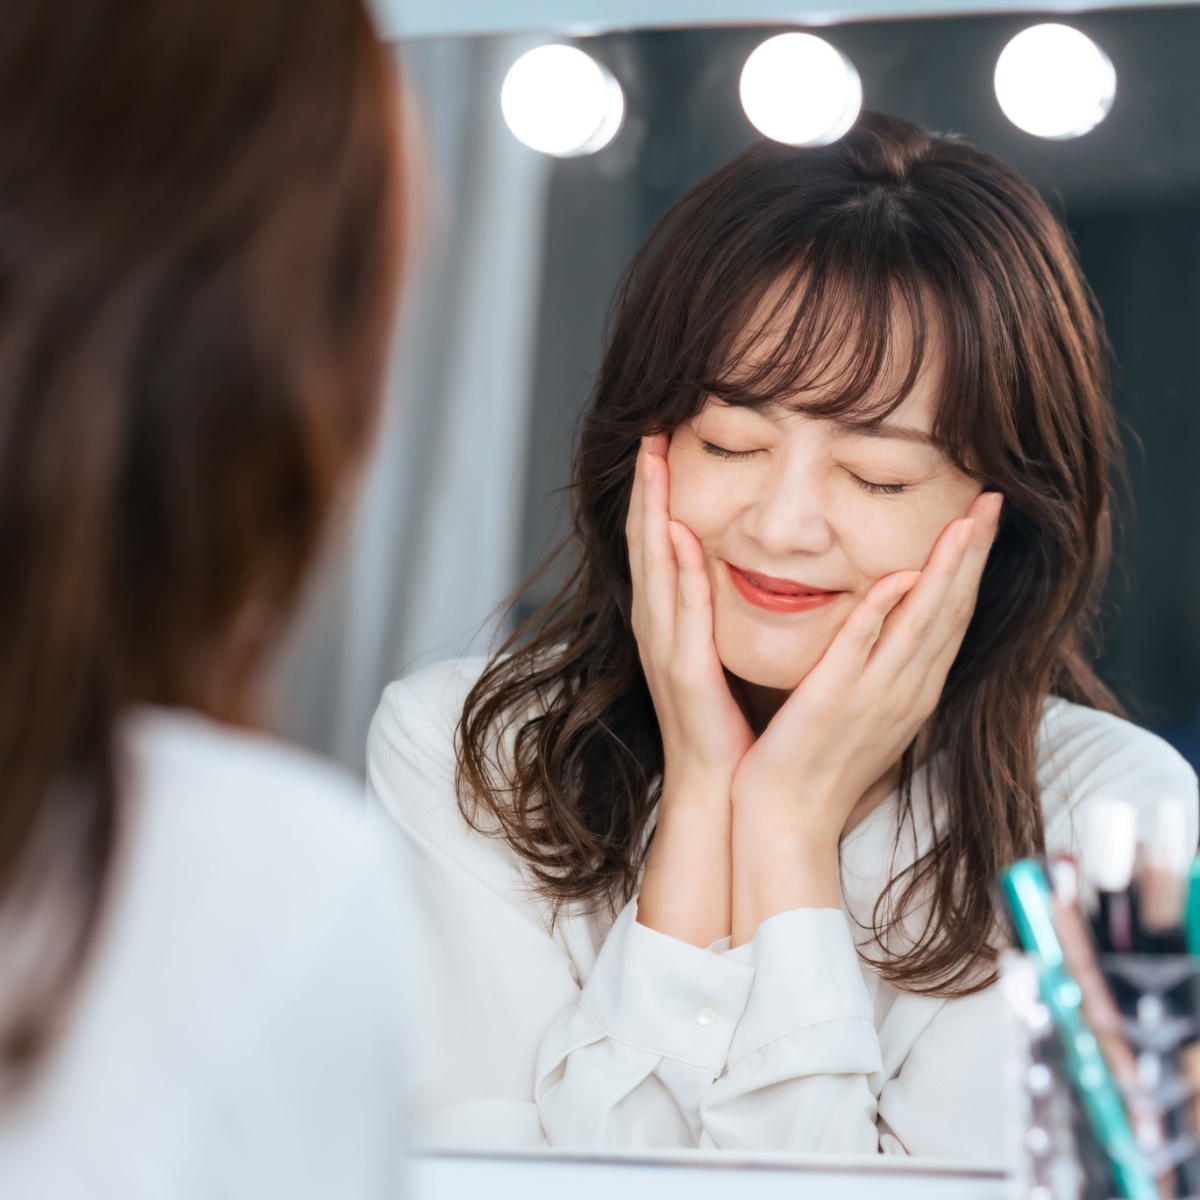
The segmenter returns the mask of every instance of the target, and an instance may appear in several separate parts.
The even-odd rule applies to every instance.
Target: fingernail
[[[973,518],[965,518],[960,526],[957,537],[957,541],[960,548],[965,548],[969,543],[974,531],[975,521]]]
[[[910,591],[919,579],[921,574],[919,571],[911,571],[899,579],[897,586],[897,598],[903,597]]]
[[[644,480],[648,481],[652,478],[653,466],[653,456],[646,452],[643,456],[643,476]]]
[[[1004,496],[1000,493],[993,493],[991,503],[991,509],[990,514],[993,520],[998,518],[1004,503]]]
[[[675,546],[679,546],[679,528],[677,522],[672,520],[668,522],[668,530],[672,541]]]

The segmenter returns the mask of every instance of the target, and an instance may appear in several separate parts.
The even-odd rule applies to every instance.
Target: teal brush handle
[[[1188,876],[1188,884],[1184,918],[1186,940],[1188,951],[1193,955],[1200,955],[1200,856],[1192,861]]]
[[[1063,952],[1052,922],[1049,887],[1042,867],[1033,860],[1022,860],[1001,874],[1001,884],[1022,946],[1038,963],[1041,995],[1064,1045],[1068,1073],[1098,1141],[1110,1161],[1121,1196],[1130,1200],[1157,1200],[1158,1194],[1148,1160],[1135,1140],[1119,1090],[1081,1011],[1082,992],[1065,967]]]

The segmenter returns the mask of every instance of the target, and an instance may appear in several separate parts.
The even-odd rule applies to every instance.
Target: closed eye
[[[757,450],[731,450],[700,439],[700,444],[703,451],[714,457],[734,460],[747,458],[757,453]]]
[[[864,490],[872,494],[881,495],[895,495],[908,490],[910,484],[902,483],[881,484],[865,480],[849,471],[851,479]]]

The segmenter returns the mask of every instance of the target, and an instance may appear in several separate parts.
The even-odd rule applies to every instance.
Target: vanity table
[[[800,1195],[809,1200],[1013,1200],[1012,1182],[1001,1167],[966,1170],[930,1162],[886,1157],[864,1163],[861,1159],[813,1156],[800,1163],[794,1156],[724,1154],[700,1151],[666,1154],[626,1152],[602,1156],[585,1156],[546,1150],[526,1154],[422,1153],[413,1159],[410,1200],[449,1200],[453,1197],[485,1197],[489,1200],[607,1200],[668,1200],[676,1196],[694,1200],[793,1200]]]

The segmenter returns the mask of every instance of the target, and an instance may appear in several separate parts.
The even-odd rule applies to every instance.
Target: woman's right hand
[[[755,738],[731,691],[715,647],[711,592],[700,543],[692,532],[669,516],[668,436],[658,435],[641,439],[626,528],[632,583],[632,626],[662,735],[664,751],[663,802],[687,804],[689,798],[729,800],[735,771]]]
[[[662,791],[638,900],[637,923],[704,949],[732,931],[732,787],[735,770],[755,739],[730,689],[715,648],[711,594],[699,541],[681,524],[670,520],[666,435],[644,438],[638,456],[626,528],[632,581],[632,626],[662,736],[664,755]]]

